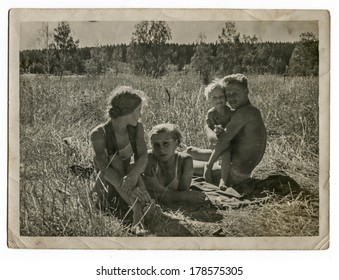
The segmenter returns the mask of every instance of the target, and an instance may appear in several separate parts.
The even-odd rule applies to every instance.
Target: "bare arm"
[[[139,188],[128,190],[123,186],[124,180],[124,172],[120,158],[115,154],[110,160],[106,153],[106,141],[103,133],[100,133],[99,128],[93,131],[90,136],[94,151],[94,159],[98,168],[99,168],[101,175],[103,175],[105,180],[114,186],[114,187],[127,203],[129,204],[134,201],[137,196],[141,201],[150,201],[149,195],[146,190],[143,186],[143,184],[139,184]],[[137,183],[132,183],[134,188]],[[141,180],[140,176],[137,180]]]
[[[206,125],[204,128],[205,133],[207,137],[209,143],[213,146],[212,149],[217,142],[218,140],[218,138],[215,132],[211,129],[209,125]]]
[[[231,140],[237,135],[240,130],[244,127],[251,117],[246,108],[241,108],[234,114],[231,120],[227,125],[225,131],[219,135],[218,141],[216,144],[208,162],[206,166],[207,169],[211,169],[213,165],[224,151],[229,148]]]
[[[193,173],[193,160],[191,156],[188,156],[184,158],[182,174],[179,183],[178,191],[177,192],[171,191],[173,192],[168,192],[167,197],[168,200],[177,201],[188,201],[192,203],[202,203],[205,201],[206,195],[201,192],[196,191],[192,190],[190,191],[189,189],[191,185]]]
[[[134,163],[128,167],[127,171],[127,175],[123,177],[121,188],[128,194],[132,194],[132,192],[135,188],[140,194],[140,198],[147,197],[147,200],[150,200],[150,197],[146,189],[143,181],[140,175],[144,172],[148,160],[147,149],[144,137],[144,130],[142,124],[138,122],[137,126],[136,137],[136,146],[138,158]]]
[[[93,130],[90,136],[94,151],[94,159],[98,168],[99,168],[100,172],[108,182],[112,184],[114,187],[118,188],[120,185],[123,174],[119,171],[111,167],[110,164],[109,160],[106,154],[106,142],[103,134],[98,130]]]
[[[191,156],[187,155],[183,158],[182,172],[181,175],[179,182],[178,190],[181,191],[185,191],[189,190],[191,184],[193,173],[193,160]]]
[[[128,172],[128,177],[137,178],[143,173],[147,165],[148,159],[147,148],[144,136],[144,129],[142,124],[138,122],[137,129],[137,134],[136,132],[137,137],[136,141],[137,145],[137,148],[138,158],[134,164],[132,169]]]
[[[213,146],[217,143],[218,139],[218,138],[215,132],[214,133],[214,128],[216,124],[214,119],[213,116],[214,115],[213,111],[209,110],[206,117],[206,124],[204,128],[204,131],[207,137],[209,143]]]

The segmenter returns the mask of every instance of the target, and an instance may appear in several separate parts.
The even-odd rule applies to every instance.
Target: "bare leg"
[[[226,190],[226,189],[228,185],[231,162],[231,156],[230,149],[227,149],[221,156],[221,178],[219,184],[219,188],[222,190]]]
[[[207,162],[203,161],[199,161],[193,160],[193,167],[194,175],[197,176],[203,176],[204,172],[204,168]],[[221,168],[218,162],[217,162],[213,165],[212,172],[212,183],[218,185],[219,182],[221,177]]]
[[[137,199],[135,194],[128,194],[122,189],[119,187],[115,188],[118,193],[123,200],[131,207],[132,207],[133,215],[133,226],[139,224],[143,227],[143,220],[142,222],[143,212],[143,207],[145,206],[145,202],[140,200],[141,199]],[[111,165],[114,169],[119,171],[123,176],[128,173],[129,170],[133,168],[133,165],[131,165],[127,166],[126,171],[124,170],[123,163],[118,156],[115,156],[111,161]],[[137,187],[145,188],[145,185],[140,175],[138,179],[136,186]]]
[[[190,154],[194,160],[201,161],[208,161],[212,152],[212,150],[208,149],[202,149],[191,146],[186,149],[186,153]]]

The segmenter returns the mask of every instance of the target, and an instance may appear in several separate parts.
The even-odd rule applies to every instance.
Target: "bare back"
[[[226,133],[222,134],[220,139],[220,141],[230,141],[232,169],[233,168],[242,173],[251,173],[263,157],[266,146],[266,141],[267,137],[266,130],[260,111],[253,105],[249,104],[237,109],[234,113],[231,120],[226,127]]]

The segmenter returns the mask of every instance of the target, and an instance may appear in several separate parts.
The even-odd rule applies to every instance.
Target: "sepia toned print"
[[[325,11],[264,10],[95,10],[30,10],[19,9],[10,11],[9,112],[9,131],[8,246],[14,248],[163,249],[328,249],[329,107],[329,14]],[[113,101],[116,92],[140,95],[140,102]]]

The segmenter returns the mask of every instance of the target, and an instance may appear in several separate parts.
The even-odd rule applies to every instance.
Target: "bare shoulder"
[[[192,156],[184,152],[178,152],[179,162],[179,167],[180,169],[183,173],[187,173],[188,172],[189,174],[193,172],[193,160]]]
[[[91,143],[92,143],[95,154],[103,154],[106,149],[106,141],[105,137],[104,126],[106,124],[100,124],[91,131],[90,136]]]
[[[261,118],[261,113],[259,109],[254,106],[250,104],[251,105],[244,106],[236,110],[234,116],[238,118],[255,119]]]
[[[104,125],[106,124],[101,124],[97,126],[90,132],[90,139],[95,141],[100,141],[98,140],[104,139]]]
[[[193,162],[193,160],[192,156],[185,152],[178,152],[178,156],[180,160],[183,164]]]

